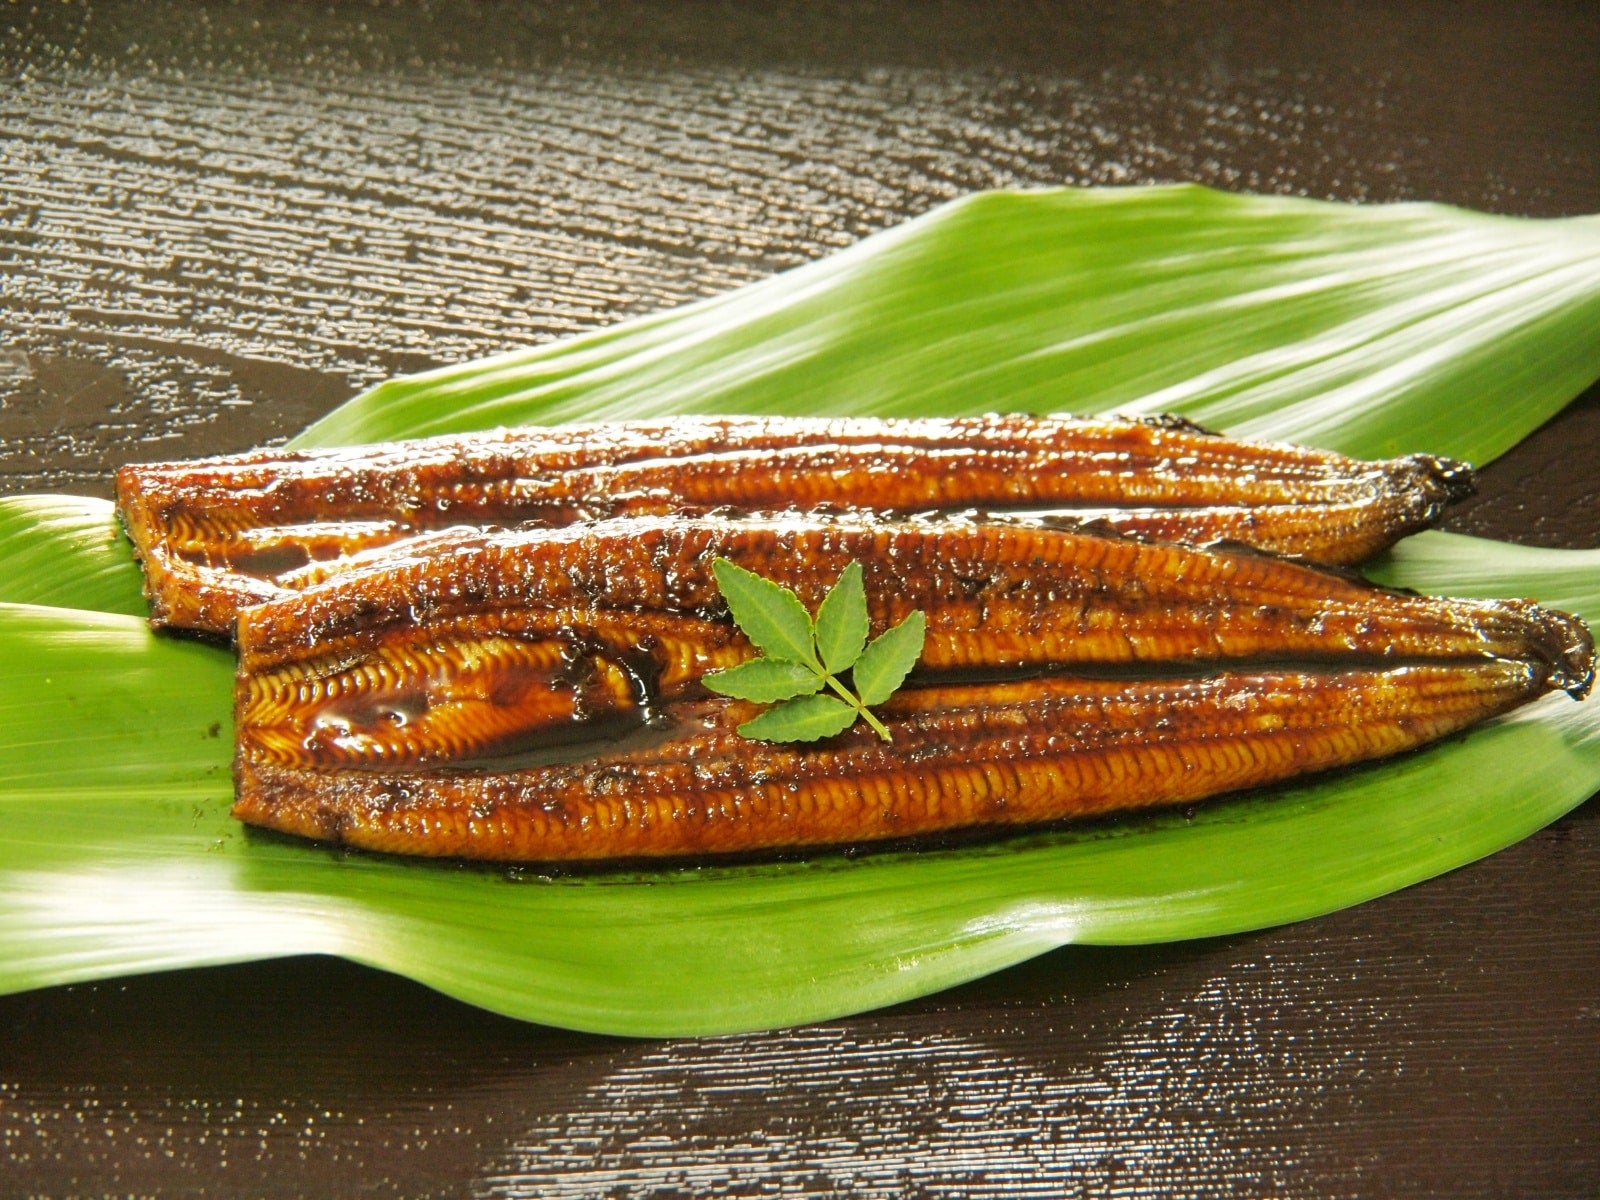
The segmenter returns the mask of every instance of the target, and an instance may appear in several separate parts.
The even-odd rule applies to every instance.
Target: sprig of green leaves
[[[730,669],[710,673],[701,680],[707,688],[722,695],[775,706],[737,727],[741,736],[776,742],[815,741],[841,732],[860,718],[885,741],[892,740],[888,729],[869,709],[886,701],[901,684],[921,654],[927,629],[923,613],[915,611],[871,642],[861,564],[850,563],[819,605],[814,621],[794,591],[719,557],[713,563],[714,575],[737,625],[762,655]],[[848,670],[849,685],[840,678]]]

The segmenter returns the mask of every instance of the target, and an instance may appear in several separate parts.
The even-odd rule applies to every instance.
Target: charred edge
[[[1552,686],[1563,690],[1576,700],[1583,700],[1589,693],[1595,680],[1595,645],[1593,636],[1587,625],[1580,618],[1558,610],[1542,609],[1530,605],[1534,628],[1530,635],[1531,649],[1550,669],[1549,680]]]
[[[1122,416],[1118,419],[1128,420],[1135,424],[1155,429],[1211,437],[1219,437],[1223,436],[1220,432],[1200,424],[1181,414],[1169,413]]]
[[[1431,503],[1433,515],[1476,494],[1477,490],[1475,470],[1472,465],[1463,461],[1439,456],[1415,454],[1400,460],[1411,465],[1418,475],[1422,491]]]

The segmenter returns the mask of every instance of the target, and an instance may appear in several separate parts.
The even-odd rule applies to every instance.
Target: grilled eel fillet
[[[509,431],[330,451],[264,452],[185,463],[124,467],[116,487],[124,523],[144,564],[154,622],[228,635],[240,608],[281,595],[308,563],[335,570],[344,557],[431,530],[460,525],[560,525],[609,517],[727,509],[751,511],[837,507],[896,513],[979,511],[1102,519],[1118,531],[1154,539],[1205,543],[1226,539],[1326,563],[1355,563],[1434,521],[1446,505],[1471,491],[1469,468],[1425,455],[1369,463],[1314,449],[1227,440],[1178,419],[1100,420],[994,416],[951,420],[844,420],[731,417]]]
[[[715,854],[840,843],[1036,822],[1176,803],[1399,753],[1558,689],[1582,696],[1593,681],[1593,643],[1580,620],[1530,604],[1424,598],[1249,550],[1208,550],[1022,525],[802,518],[624,518],[550,531],[453,531],[373,554],[341,576],[240,613],[235,816],[277,830],[383,851],[520,862]],[[794,588],[812,609],[850,560],[862,563],[874,634],[919,609],[927,616],[926,646],[909,684],[878,711],[894,738],[886,745],[862,725],[817,745],[767,745],[734,732],[756,706],[709,695],[699,678],[754,654],[722,604],[710,567],[716,555]]]

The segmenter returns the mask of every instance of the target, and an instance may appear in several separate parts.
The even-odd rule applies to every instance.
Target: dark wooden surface
[[[1192,179],[1233,188],[1377,201],[1426,197],[1530,216],[1600,211],[1600,11],[1592,4],[803,5],[85,4],[6,5],[0,49],[0,488],[104,493],[118,461],[234,449],[281,437],[382,376],[599,326],[766,276],[978,187]],[[1157,948],[1063,950],[977,984],[903,1007],[809,1028],[720,1039],[627,1042],[516,1025],[353,965],[311,958],[0,997],[0,1195],[504,1196],[1594,1196],[1600,1189],[1600,824],[1594,802],[1519,846],[1450,876],[1321,920],[1255,935]],[[1456,529],[1549,545],[1600,545],[1600,394],[1593,393],[1485,473],[1484,495],[1453,520]]]

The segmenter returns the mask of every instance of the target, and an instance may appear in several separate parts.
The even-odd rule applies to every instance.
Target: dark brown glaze
[[[1230,673],[1203,679],[1039,680],[1022,684],[921,689],[905,693],[883,714],[895,740],[887,745],[862,726],[818,746],[775,746],[740,738],[734,727],[755,710],[742,702],[684,702],[671,713],[675,734],[656,745],[502,771],[326,770],[242,755],[235,815],[248,822],[293,834],[379,851],[504,861],[568,861],[718,854],[873,841],[977,827],[1029,824],[1175,804],[1402,752],[1524,703],[1544,689],[1541,672],[1529,663],[1491,660],[1464,664],[1325,672]]]
[[[1582,695],[1593,677],[1593,645],[1580,621],[1529,604],[1420,598],[1260,553],[1204,550],[1047,528],[801,519],[631,518],[553,531],[456,532],[370,556],[360,568],[241,614],[236,815],[255,824],[376,849],[521,861],[718,853],[869,840],[980,825],[1044,821],[1189,800],[1400,752],[1560,688]],[[929,636],[911,685],[884,709],[891,745],[857,729],[817,746],[771,747],[732,732],[753,707],[707,696],[698,678],[753,653],[723,609],[710,568],[717,555],[792,587],[813,608],[849,561],[862,563],[875,632],[920,609]]]
[[[350,556],[432,530],[461,525],[560,525],[623,515],[842,508],[902,514],[974,510],[1011,514],[1013,519],[1093,518],[1131,535],[1197,543],[1228,539],[1325,563],[1355,563],[1434,521],[1445,506],[1470,491],[1470,471],[1461,464],[1422,455],[1373,463],[1300,447],[1228,440],[1181,421],[992,416],[949,420],[897,420],[730,417],[508,431],[327,451],[267,451],[195,462],[124,467],[116,478],[120,511],[144,565],[154,622],[229,634],[238,609],[293,589],[311,565],[333,572]]]

